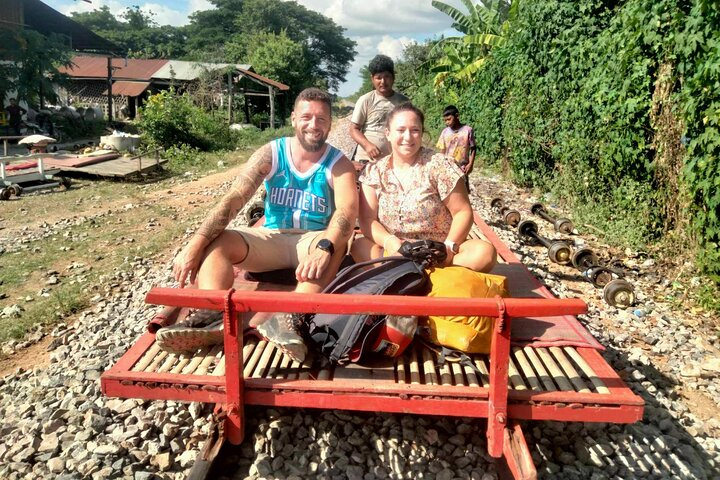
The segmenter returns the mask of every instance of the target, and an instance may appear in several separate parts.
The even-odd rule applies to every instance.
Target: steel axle
[[[549,222],[553,224],[555,231],[564,234],[572,234],[574,231],[574,226],[571,220],[562,217],[557,219],[549,215],[542,203],[536,203],[531,206],[531,212],[534,214],[539,216]]]
[[[525,220],[518,225],[518,232],[522,240],[528,243],[540,243],[548,249],[548,255],[551,261],[563,265],[569,264],[571,260],[572,249],[565,241],[553,241],[542,236],[538,232],[538,228],[536,223],[530,220]]]
[[[503,219],[504,223],[510,226],[515,227],[519,224],[521,220],[521,216],[519,212],[506,206],[501,198],[497,197],[491,200],[491,208],[495,210],[501,217]]]

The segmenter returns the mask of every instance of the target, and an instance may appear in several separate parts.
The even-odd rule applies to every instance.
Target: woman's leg
[[[458,254],[453,257],[452,264],[465,267],[480,272],[490,272],[497,262],[497,254],[495,249],[492,244],[484,240],[472,239],[464,242],[460,245]]]
[[[351,255],[357,263],[380,257],[382,256],[382,248],[367,238],[359,235],[354,241],[351,250]]]

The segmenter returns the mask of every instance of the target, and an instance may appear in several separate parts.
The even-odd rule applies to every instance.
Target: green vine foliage
[[[715,0],[581,0],[572,2],[552,1],[522,2],[504,43],[493,50],[476,77],[474,83],[460,93],[466,121],[475,127],[479,159],[490,165],[505,166],[519,184],[547,191],[573,205],[580,221],[589,221],[629,244],[642,245],[671,230],[684,232],[684,238],[696,240],[701,266],[712,275],[720,275],[720,215],[720,174],[718,164],[720,149],[720,18]],[[689,142],[686,149],[680,144],[683,131]]]
[[[702,246],[702,254],[698,256],[700,265],[713,275],[716,281],[720,281],[720,11],[715,0],[695,0],[685,23],[685,27],[677,36],[678,70],[683,80],[679,96],[687,128],[686,137],[689,141],[683,173],[685,183],[689,189],[692,201],[692,228]]]

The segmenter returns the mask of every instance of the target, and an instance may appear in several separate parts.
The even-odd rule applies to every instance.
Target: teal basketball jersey
[[[328,145],[320,160],[307,172],[302,173],[297,170],[292,160],[290,144],[291,139],[286,137],[274,140],[271,144],[272,152],[272,169],[265,179],[266,196],[265,203],[265,227],[273,229],[284,229],[325,230],[335,209],[332,177],[331,172],[334,165],[344,155],[337,148]]]

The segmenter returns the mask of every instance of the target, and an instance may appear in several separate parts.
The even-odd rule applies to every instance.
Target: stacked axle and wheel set
[[[507,226],[517,227],[518,236],[524,243],[532,245],[542,245],[547,249],[548,257],[552,262],[562,265],[571,265],[581,272],[583,278],[598,288],[603,288],[603,298],[609,305],[623,308],[631,306],[635,302],[635,298],[633,286],[623,278],[623,272],[600,265],[597,256],[592,250],[585,248],[574,251],[568,242],[561,240],[552,240],[540,235],[537,223],[531,220],[521,221],[521,216],[519,212],[507,206],[501,198],[494,198],[491,202],[491,207],[500,217]],[[552,224],[556,232],[566,234],[572,234],[576,232],[572,221],[566,218],[553,218],[541,203],[534,203],[531,208],[531,212]]]

